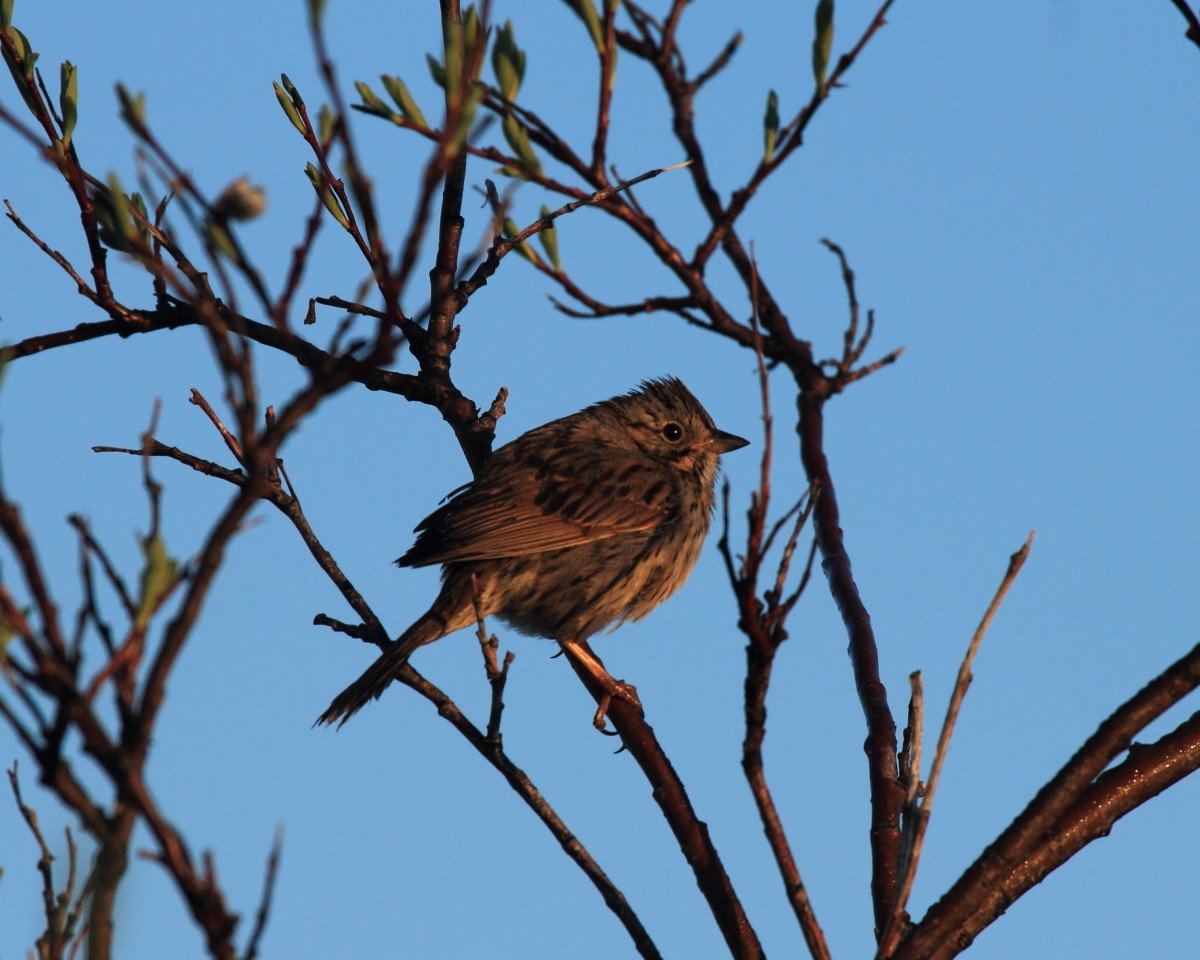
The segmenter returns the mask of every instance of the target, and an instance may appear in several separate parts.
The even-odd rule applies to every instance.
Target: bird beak
[[[718,454],[724,454],[741,448],[748,445],[749,441],[738,436],[719,430],[714,430],[711,440],[711,446],[716,450]]]

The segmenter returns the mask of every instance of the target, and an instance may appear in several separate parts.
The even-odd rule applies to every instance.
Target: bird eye
[[[677,422],[668,422],[662,427],[661,434],[668,442],[675,443],[679,441],[683,435],[683,429]]]

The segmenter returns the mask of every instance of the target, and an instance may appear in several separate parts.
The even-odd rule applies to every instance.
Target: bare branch
[[[22,800],[16,761],[7,772],[14,800],[39,849],[40,855],[37,866],[42,878],[42,897],[46,928],[36,943],[39,960],[62,960],[75,941],[85,931],[76,929],[90,888],[90,880],[86,881],[82,890],[76,891],[78,851],[70,829],[66,829],[65,834],[68,851],[68,877],[60,892],[53,877],[53,856],[40,828],[37,813]]]
[[[5,199],[4,204],[8,212],[7,216],[21,232],[27,236],[38,248],[55,262],[75,282],[77,291],[83,296],[94,303],[99,303],[99,297],[96,293],[82,278],[63,254],[49,246],[29,228],[17,214],[9,201]]]
[[[258,954],[258,948],[265,930],[274,896],[275,884],[282,852],[283,838],[283,826],[278,826],[267,861],[262,894],[259,907],[256,912],[254,925],[245,950],[240,960],[255,960]]]
[[[221,421],[209,403],[197,389],[192,387],[189,402],[201,408],[218,432],[228,448],[238,462],[245,465],[245,457],[241,445]]]
[[[804,497],[766,532],[766,525],[771,495],[771,474],[773,451],[773,420],[770,404],[769,382],[756,311],[751,318],[755,342],[764,437],[758,491],[751,493],[746,550],[738,569],[728,544],[728,482],[724,489],[724,530],[718,546],[723,555],[739,611],[739,626],[748,637],[746,678],[744,685],[745,734],[743,741],[742,766],[783,882],[786,895],[814,960],[830,957],[828,947],[797,865],[765,774],[763,759],[767,715],[766,702],[775,656],[787,637],[786,620],[807,579],[807,574],[789,600],[780,602],[797,538],[812,509],[812,496],[807,497],[807,508],[800,510]],[[773,583],[759,599],[758,574],[780,528],[795,514],[796,524],[783,550]],[[751,304],[758,302],[752,286]]]
[[[1034,535],[1032,531],[1021,548],[1010,557],[1008,568],[971,641],[960,666],[934,755],[922,802],[917,807],[915,784],[919,776],[919,712],[917,720],[917,748],[913,755],[916,765],[911,768],[908,778],[908,794],[905,807],[905,824],[900,863],[900,880],[893,909],[880,938],[877,956],[885,957],[893,950],[900,937],[904,913],[916,874],[937,786],[961,705],[972,679],[971,668],[984,636],[1004,599],[1022,568],[1031,548]],[[914,691],[914,709],[920,710],[919,682]]]
[[[1200,644],[1188,652],[1113,712],[1002,834],[993,842],[902,940],[890,956],[899,960],[953,956],[942,946],[967,941],[993,921],[1015,899],[1091,840],[1106,833],[1117,819],[1195,769],[1200,759],[1200,720],[1194,716],[1150,748],[1132,746],[1135,735],[1200,684]],[[1111,772],[1104,772],[1114,759],[1127,750],[1130,757]],[[1054,840],[1057,834],[1069,834],[1063,841]]]
[[[674,834],[733,956],[739,958],[763,957],[762,948],[737,896],[709,834],[706,824],[698,818],[684,786],[638,706],[626,699],[612,696],[611,692],[578,657],[574,650],[564,645],[568,661],[597,703],[605,709],[624,746],[638,763],[650,784],[653,796]],[[586,654],[603,670],[603,665],[586,643],[580,643]]]
[[[484,660],[485,670],[492,694],[487,729],[487,738],[499,747],[503,743],[499,725],[504,707],[503,696],[509,669],[516,655],[510,650],[506,652],[503,666],[499,666],[497,661],[498,639],[493,635],[489,635],[486,628],[477,579],[473,573],[472,578],[473,594],[472,598],[476,616],[477,626],[476,634]]]
[[[668,172],[686,167],[690,164],[690,160],[675,165],[653,169],[629,180],[597,191],[589,196],[569,202],[530,224],[512,238],[498,238],[489,250],[487,256],[471,276],[458,285],[458,294],[466,300],[486,283],[495,272],[501,259],[536,233],[550,228],[554,221],[585,206],[600,204],[630,187]]]
[[[1198,46],[1200,46],[1200,18],[1185,0],[1173,0],[1171,1],[1184,17],[1187,23],[1187,28],[1185,34],[1186,37]]]

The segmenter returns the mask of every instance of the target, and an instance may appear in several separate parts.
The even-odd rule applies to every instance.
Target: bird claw
[[[593,718],[593,724],[598,731],[605,735],[614,736],[618,735],[617,730],[609,730],[606,723],[608,711],[614,697],[631,705],[641,714],[643,710],[636,688],[631,684],[618,680],[612,679],[612,689],[605,692],[598,702],[598,706]]]
[[[593,726],[602,734],[608,736],[618,736],[618,731],[608,729],[606,722],[607,712],[612,700],[611,695],[605,694],[600,700],[593,718]]]

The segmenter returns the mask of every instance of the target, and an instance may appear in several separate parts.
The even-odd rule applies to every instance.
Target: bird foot
[[[636,689],[633,685],[612,677],[602,663],[585,642],[570,640],[559,640],[560,646],[581,678],[586,675],[589,688],[597,699],[598,706],[593,718],[593,724],[599,731],[608,735],[617,735],[606,729],[606,717],[614,698],[627,703],[642,714],[642,705]],[[596,688],[600,689],[597,697]]]
[[[607,689],[598,702],[598,706],[593,718],[593,724],[599,732],[611,736],[617,736],[617,731],[607,729],[606,720],[608,711],[614,697],[627,703],[642,714],[642,706],[636,688],[631,684],[608,677],[611,684],[611,689]]]

